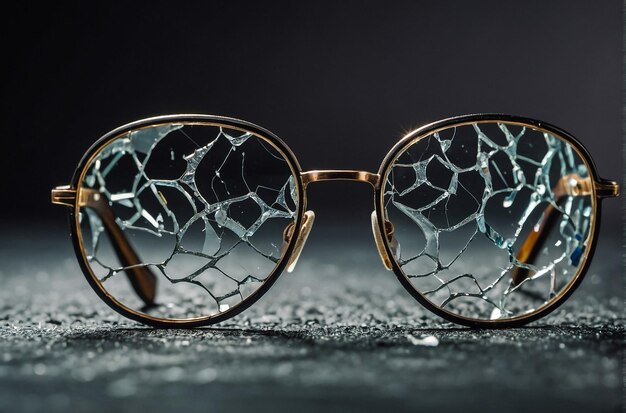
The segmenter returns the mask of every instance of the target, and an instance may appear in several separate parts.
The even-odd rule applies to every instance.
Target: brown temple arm
[[[543,218],[539,227],[531,231],[519,250],[516,257],[518,261],[530,264],[534,263],[545,244],[549,235],[559,220],[559,211],[550,203],[546,208],[544,212]],[[576,174],[571,174],[563,176],[552,190],[555,200],[557,203],[566,196],[580,196],[592,194],[592,184],[590,178],[583,178]],[[518,285],[531,275],[530,270],[524,268],[514,267],[511,274],[512,280],[514,285]]]
[[[147,267],[141,266],[142,262],[115,220],[115,216],[109,204],[99,191],[88,188],[81,188],[79,192],[80,196],[79,205],[89,208],[97,213],[100,218],[109,237],[122,266],[127,267],[124,271],[134,290],[141,299],[147,305],[153,305],[156,293],[156,289],[157,279],[153,272]]]

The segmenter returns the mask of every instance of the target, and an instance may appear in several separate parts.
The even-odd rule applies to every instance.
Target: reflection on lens
[[[404,149],[390,166],[384,185],[384,206],[387,217],[394,225],[396,238],[400,246],[397,261],[402,271],[417,291],[435,305],[455,315],[477,320],[503,320],[533,313],[554,300],[573,283],[584,260],[593,223],[595,207],[588,168],[574,148],[563,139],[530,126],[490,121],[462,125],[445,129],[416,140]]]
[[[206,123],[181,123],[149,126],[126,133],[104,146],[90,161],[86,168],[81,182],[79,215],[81,242],[90,268],[104,290],[122,305],[137,312],[161,319],[189,319],[226,313],[245,300],[263,285],[280,261],[284,252],[283,230],[296,219],[298,199],[294,172],[282,152],[268,140],[245,130]]]

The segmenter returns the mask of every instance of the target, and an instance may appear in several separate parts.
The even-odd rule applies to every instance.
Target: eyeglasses
[[[455,117],[430,124],[408,133],[386,155],[377,173],[349,170],[319,170],[303,172],[292,152],[276,135],[256,125],[236,119],[205,115],[179,115],[156,117],[131,123],[106,134],[87,151],[76,169],[70,185],[52,189],[52,203],[69,206],[70,232],[80,265],[90,285],[109,306],[130,319],[159,327],[193,327],[217,323],[242,312],[266,292],[284,270],[293,271],[314,222],[314,211],[306,211],[306,188],[315,181],[348,180],[371,183],[375,196],[371,224],[381,262],[422,305],[451,322],[477,327],[504,327],[522,325],[548,314],[566,300],[583,278],[591,260],[599,232],[601,199],[619,195],[619,184],[599,178],[587,150],[567,132],[540,121],[512,116],[481,114]]]

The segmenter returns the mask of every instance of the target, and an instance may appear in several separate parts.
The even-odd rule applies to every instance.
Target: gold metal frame
[[[162,328],[183,327],[193,327],[213,324],[235,316],[258,300],[273,284],[286,266],[300,237],[292,237],[282,251],[282,255],[271,274],[268,275],[262,285],[244,300],[225,311],[217,314],[186,319],[166,319],[152,316],[128,307],[108,293],[92,270],[85,253],[80,225],[78,220],[83,190],[81,184],[92,161],[107,144],[128,134],[141,129],[164,124],[179,124],[224,127],[251,134],[269,144],[280,153],[287,162],[292,173],[296,178],[296,193],[298,200],[298,209],[294,223],[294,232],[300,235],[306,202],[300,178],[301,169],[294,155],[283,142],[269,131],[244,121],[230,118],[205,115],[174,115],[146,119],[123,126],[109,133],[96,142],[86,153],[76,170],[71,185],[55,188],[52,192],[52,202],[70,207],[70,229],[75,251],[82,269],[88,281],[97,294],[112,308],[121,314],[136,321]]]
[[[379,183],[380,178],[379,174],[376,174],[365,171],[353,170],[314,170],[301,173],[301,178],[305,188],[311,183],[315,182],[330,181],[342,180],[363,182],[368,183],[374,187],[376,187]]]
[[[446,129],[478,123],[486,123],[503,122],[520,126],[530,127],[536,130],[554,135],[571,145],[585,164],[590,175],[592,210],[591,228],[588,235],[586,254],[576,273],[565,288],[554,298],[549,302],[531,312],[515,317],[499,320],[479,320],[466,317],[455,314],[434,304],[414,288],[409,278],[400,267],[396,260],[392,260],[393,270],[400,281],[413,296],[430,310],[450,321],[472,327],[491,328],[511,327],[524,325],[548,314],[562,304],[573,292],[582,280],[587,270],[594,252],[598,235],[601,209],[600,200],[609,197],[615,197],[619,195],[619,184],[614,181],[609,181],[599,178],[591,157],[583,145],[568,133],[552,125],[536,120],[514,116],[495,114],[478,114],[476,115],[466,115],[435,122],[413,131],[404,136],[392,149],[387,155],[378,172],[381,183],[378,188],[377,201],[377,209],[382,212],[379,216],[379,227],[383,226],[384,212],[384,185],[391,170],[391,166],[406,149],[420,140]],[[388,256],[393,256],[390,244],[387,239],[382,239]],[[590,190],[588,185],[582,192]]]
[[[589,265],[599,232],[600,202],[603,198],[619,196],[619,186],[616,182],[600,179],[590,156],[586,150],[573,136],[562,130],[546,123],[531,119],[499,114],[486,114],[466,115],[442,120],[417,129],[404,136],[385,157],[377,173],[357,170],[315,170],[303,172],[291,150],[275,135],[269,131],[251,123],[236,119],[218,116],[193,114],[161,116],[137,121],[113,130],[95,143],[87,152],[76,169],[71,184],[53,189],[51,196],[52,203],[69,207],[71,233],[75,251],[82,269],[88,281],[98,295],[112,308],[128,318],[158,327],[194,327],[217,323],[237,314],[252,304],[269,289],[284,269],[291,273],[295,266],[312,227],[315,216],[312,211],[306,211],[306,188],[313,182],[344,180],[368,183],[374,188],[374,210],[372,214],[372,227],[377,248],[384,266],[389,270],[393,270],[401,284],[423,305],[433,312],[452,322],[475,327],[507,327],[523,325],[547,314],[555,309],[571,294],[581,281]],[[110,142],[134,131],[153,126],[172,123],[195,125],[222,126],[250,133],[268,143],[285,158],[296,180],[296,191],[298,199],[298,209],[294,223],[285,228],[283,253],[273,271],[262,285],[250,296],[227,311],[215,315],[198,317],[191,319],[166,319],[150,316],[127,307],[111,296],[101,284],[91,269],[84,251],[77,213],[81,204],[82,193],[80,185],[93,158]],[[586,252],[577,273],[556,298],[531,313],[504,320],[477,320],[457,315],[437,306],[417,291],[394,257],[397,244],[394,238],[393,224],[387,220],[384,205],[384,185],[393,164],[406,148],[438,131],[456,126],[488,122],[504,122],[528,127],[555,135],[571,145],[586,165],[590,175],[590,181],[581,183],[580,194],[591,194],[593,213]]]

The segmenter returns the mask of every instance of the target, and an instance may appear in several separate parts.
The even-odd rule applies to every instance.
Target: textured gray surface
[[[476,411],[620,411],[623,401],[624,317],[620,239],[603,238],[587,277],[572,299],[552,315],[525,328],[501,331],[478,331],[450,325],[418,305],[380,263],[366,228],[317,226],[294,273],[284,274],[258,303],[234,319],[212,328],[189,330],[154,330],[125,320],[101,303],[82,277],[63,226],[24,231],[8,225],[0,241],[2,260],[0,279],[0,411],[199,411],[294,411],[366,411],[370,410],[417,411],[426,409]],[[422,345],[421,338],[435,336],[438,346]],[[349,246],[345,240],[360,241]]]

